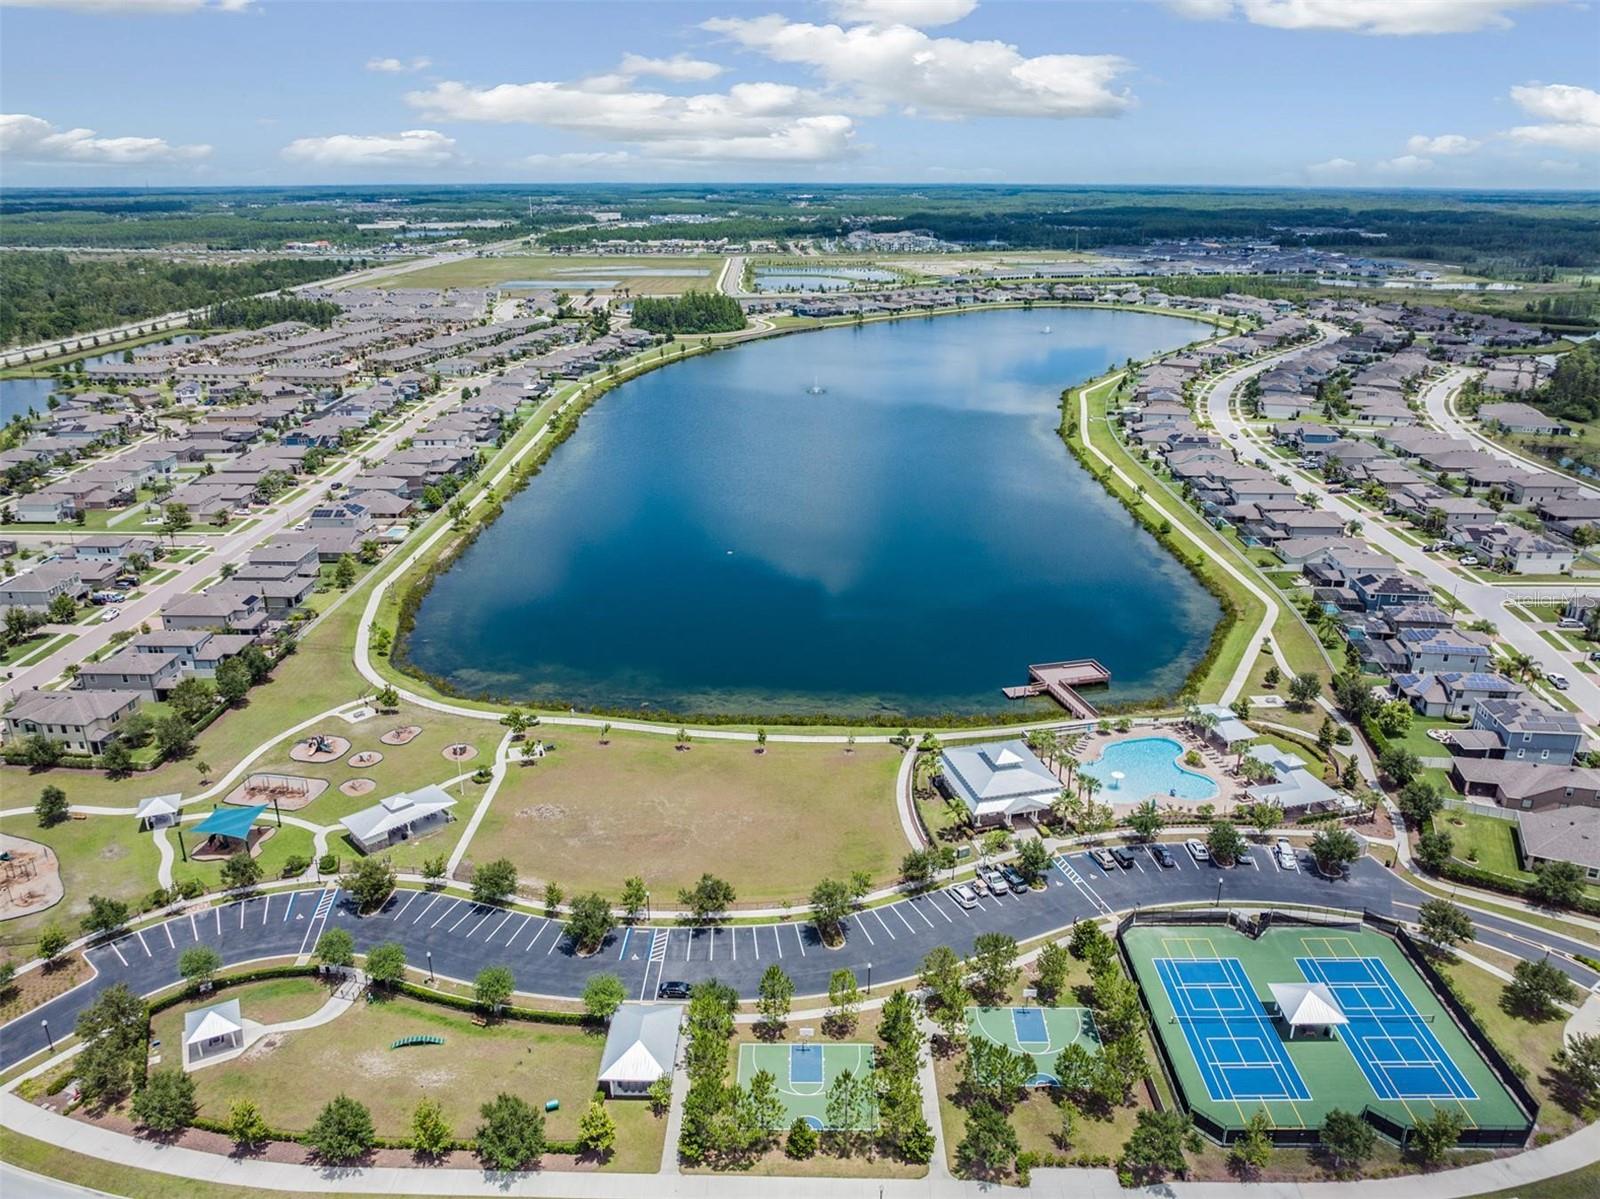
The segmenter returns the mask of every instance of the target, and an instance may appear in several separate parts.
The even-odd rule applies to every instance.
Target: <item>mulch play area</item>
[[[321,734],[315,734],[295,744],[289,752],[290,758],[297,762],[323,764],[339,760],[349,751],[351,744],[348,739],[337,736]]]
[[[469,761],[477,757],[479,752],[475,746],[463,743],[457,743],[446,746],[441,752],[443,757],[452,762],[464,762]]]
[[[354,754],[348,761],[347,766],[359,769],[373,766],[382,761],[384,756],[381,752],[366,750]]]
[[[0,835],[0,920],[42,912],[60,901],[64,893],[58,860],[53,850],[40,843],[9,835]]]
[[[424,731],[421,725],[406,725],[389,730],[380,736],[379,740],[384,744],[394,746],[401,746],[409,743]]]
[[[250,806],[261,804],[276,804],[279,810],[294,811],[306,807],[328,787],[328,780],[280,774],[257,773],[249,776],[227,796],[224,802],[231,805]]]
[[[366,778],[354,778],[340,784],[339,791],[349,797],[359,797],[372,793],[376,788],[376,781]]]

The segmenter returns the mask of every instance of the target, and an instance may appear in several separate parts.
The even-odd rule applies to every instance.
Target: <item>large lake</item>
[[[1028,663],[1093,655],[1110,667],[1117,699],[1173,690],[1206,647],[1219,607],[1071,458],[1057,434],[1060,391],[1119,362],[1178,347],[1208,331],[1196,321],[1109,310],[982,311],[813,332],[757,342],[659,369],[603,397],[535,479],[440,579],[422,603],[407,648],[413,663],[461,690],[585,708],[642,708],[675,713],[963,714],[1008,711],[1000,687],[1025,682]]]

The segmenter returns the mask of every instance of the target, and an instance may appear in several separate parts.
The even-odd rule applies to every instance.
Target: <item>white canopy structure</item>
[[[598,1076],[599,1082],[613,1098],[643,1096],[656,1080],[671,1073],[677,1053],[678,1036],[684,1009],[681,1003],[623,1003],[612,1016]]]
[[[365,852],[383,848],[396,839],[418,834],[426,826],[445,822],[457,801],[438,785],[429,785],[412,792],[404,792],[385,798],[376,805],[353,814],[340,821],[356,844]]]
[[[192,1011],[185,1014],[183,1052],[185,1068],[197,1060],[217,1052],[226,1052],[242,1049],[244,1041],[244,1026],[239,1001],[235,999]]]
[[[1297,1029],[1310,1027],[1323,1028],[1348,1024],[1348,1020],[1328,987],[1321,983],[1272,983],[1270,989],[1292,1036]]]
[[[142,828],[150,828],[165,827],[175,822],[180,811],[182,797],[179,792],[148,797],[139,802],[136,813],[137,818]]]
[[[1030,817],[1049,809],[1062,790],[1062,783],[1033,753],[1020,738],[1007,741],[955,746],[941,752],[941,765],[946,785],[965,803],[977,824],[1011,823],[1016,816]]]

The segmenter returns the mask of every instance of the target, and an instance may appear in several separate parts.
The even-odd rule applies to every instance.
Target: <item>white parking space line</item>
[[[465,939],[470,939],[475,936],[477,932],[483,929],[494,917],[497,914],[491,910],[465,935]]]
[[[548,957],[561,942],[562,936],[560,930],[562,926],[557,925],[558,929],[558,933],[552,940],[546,951]],[[552,925],[558,922],[551,921]]]
[[[135,934],[148,957],[153,957],[143,936],[142,931],[136,930]]]
[[[292,912],[300,891],[290,892],[288,897],[289,901],[285,908],[283,917],[281,918],[282,922],[287,923]]]
[[[515,913],[509,911],[501,921],[488,935],[486,942],[492,942],[501,930],[511,919]]]
[[[909,933],[915,934],[917,930],[909,923],[901,909],[905,905],[901,903],[897,903],[890,906],[890,910],[895,913],[904,925]]]
[[[864,919],[858,918],[857,924],[861,931],[867,938],[870,944],[875,945],[875,942],[865,925]]]
[[[920,903],[914,903],[909,905],[913,913],[918,915],[930,928],[934,927],[933,922],[922,912]],[[928,902],[932,902],[931,897],[929,897]]]
[[[112,942],[107,945],[117,957],[121,963],[125,966],[127,965],[126,959],[122,955],[115,942]]]
[[[263,907],[262,916],[262,925],[264,926],[267,921],[267,913],[270,908],[271,894],[269,893],[266,897]]]
[[[412,891],[405,904],[398,909],[392,919],[397,921],[422,893],[417,891]]]
[[[520,935],[530,918],[525,914],[515,913],[513,914],[519,916],[523,923],[518,925],[513,931],[510,937],[507,938],[506,945],[509,949],[510,944]],[[495,935],[500,931],[497,927]]]
[[[771,926],[779,959],[782,960],[783,956],[782,946],[781,948],[780,926],[775,925]]]
[[[944,910],[943,905],[939,904],[936,899],[930,896],[929,902],[935,912],[941,916],[948,923],[953,923],[953,918]]]
[[[171,921],[167,921],[160,926],[166,935],[169,942],[169,947],[175,949],[175,944],[171,932]]]
[[[546,920],[540,926],[538,931],[526,948],[526,952],[531,952],[534,946],[542,937],[546,930],[553,922]]]
[[[718,930],[714,928],[708,932],[708,960],[714,961],[715,957],[715,939]]]
[[[752,926],[750,930],[752,935],[752,945],[756,961],[760,960],[758,931],[758,926]]]
[[[1141,873],[1143,873],[1143,869],[1142,864],[1136,856],[1133,860],[1134,867]]]
[[[878,913],[876,909],[869,909],[869,911],[874,917],[891,940],[897,939],[893,932]]]
[[[453,912],[459,901],[452,898],[449,905],[441,911],[440,915],[429,925],[430,929],[434,928]]]
[[[413,918],[413,924],[419,923],[438,902],[442,895],[436,894],[429,903],[424,908],[417,917]]]
[[[215,916],[217,934],[220,940],[222,935],[221,916],[222,907],[217,907],[213,909]]]
[[[244,926],[246,902],[241,901],[238,906],[239,908],[239,927],[241,931]]]
[[[790,926],[793,927],[796,933],[797,942],[801,950],[802,956],[806,956],[804,941],[798,924],[794,924]]]
[[[195,941],[198,941],[198,933],[194,914],[190,913],[189,918],[191,926],[191,930]]]
[[[739,930],[737,926],[730,927],[730,936],[732,951],[732,957],[735,962],[737,959],[737,934]]]
[[[451,933],[458,927],[473,915],[473,904],[467,903],[462,905],[465,909],[464,913],[452,924],[447,929],[447,933]]]

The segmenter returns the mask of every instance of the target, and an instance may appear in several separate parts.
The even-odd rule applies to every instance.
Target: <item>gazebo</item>
[[[184,1024],[183,1064],[187,1070],[210,1055],[236,1051],[244,1048],[244,1027],[239,1001],[235,999],[226,1001],[186,1013]]]
[[[228,853],[250,848],[250,833],[255,821],[266,809],[266,804],[243,807],[217,807],[193,831],[198,834],[204,834],[207,839],[218,843],[220,849]],[[180,848],[183,852],[184,860],[188,860],[180,825],[179,834]]]
[[[1348,1020],[1328,987],[1321,983],[1274,983],[1269,985],[1275,1002],[1292,1038],[1303,1028],[1326,1030],[1347,1024]]]
[[[146,831],[170,826],[177,821],[181,806],[181,794],[173,793],[147,797],[139,802],[136,815],[141,828]]]

